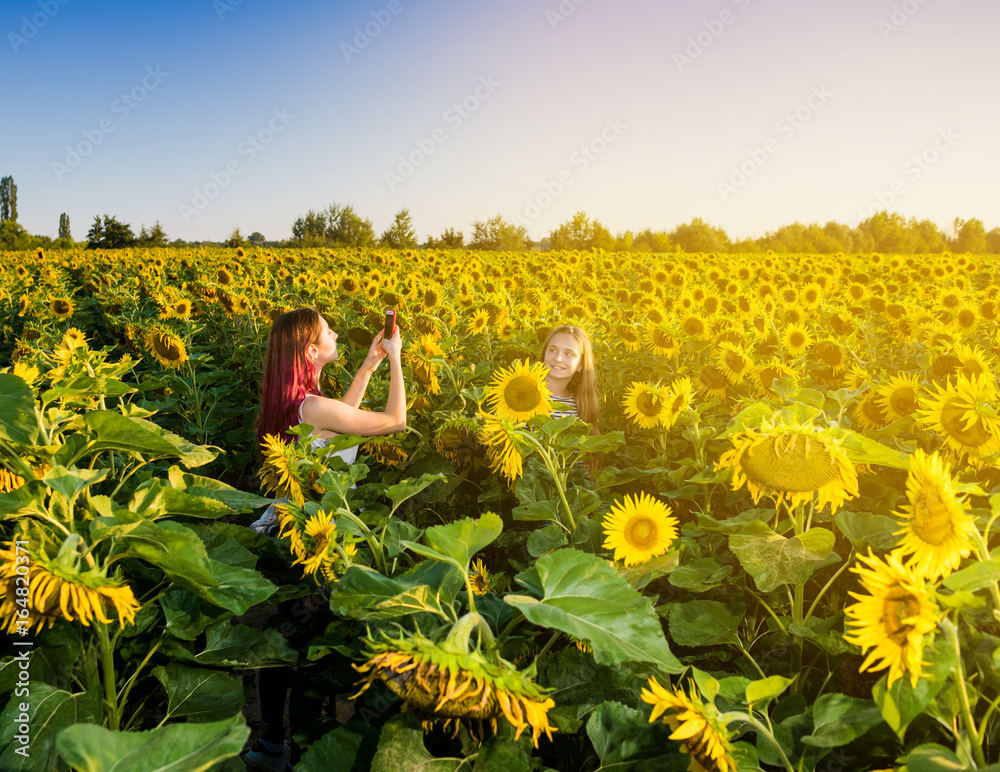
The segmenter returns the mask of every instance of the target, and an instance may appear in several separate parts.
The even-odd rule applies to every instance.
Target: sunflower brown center
[[[689,318],[684,323],[683,327],[685,332],[689,335],[701,335],[704,331],[704,325],[699,319]]]
[[[177,342],[165,336],[154,336],[153,343],[154,348],[157,354],[164,359],[169,361],[173,361],[181,359],[182,355],[180,348]]]
[[[70,310],[70,306],[68,302],[64,300],[54,300],[52,307],[54,312],[59,315],[63,315],[68,314]]]
[[[654,548],[658,538],[658,528],[656,522],[651,518],[639,514],[630,518],[626,524],[623,533],[626,542],[631,549],[647,551]]]
[[[716,368],[711,365],[702,369],[699,375],[699,380],[709,389],[716,390],[726,388],[728,383],[723,374]]]
[[[796,493],[816,491],[838,478],[838,469],[819,442],[809,442],[806,437],[798,436],[795,443],[783,451],[778,451],[777,442],[780,436],[767,438],[747,451],[742,458],[741,464],[748,479],[761,487],[772,490]]]
[[[978,418],[973,424],[967,425],[965,418],[968,411],[965,407],[956,404],[954,400],[950,400],[941,410],[941,424],[947,433],[967,447],[977,448],[985,444],[991,439],[991,435],[987,430],[982,418]]]
[[[892,642],[901,647],[906,643],[906,637],[913,628],[912,624],[905,623],[905,621],[919,614],[920,606],[918,599],[910,592],[901,587],[896,586],[887,592],[883,604],[883,614],[880,620],[887,635]]]
[[[654,417],[659,415],[663,406],[662,401],[654,394],[647,392],[641,392],[636,399],[636,409],[645,416],[650,417]]]
[[[950,508],[947,502],[943,500],[939,489],[933,485],[924,485],[917,493],[912,502],[912,513],[911,528],[922,541],[935,546],[939,546],[947,541],[953,534],[953,526]]]
[[[514,412],[527,412],[537,409],[541,401],[541,397],[536,380],[530,377],[519,376],[509,380],[504,389],[504,398],[506,403]]]
[[[963,373],[969,376],[976,376],[981,374],[985,371],[981,363],[974,359],[968,359],[963,362],[962,367]]]
[[[805,341],[805,335],[800,331],[796,331],[791,334],[789,341],[790,345],[794,348],[798,348],[804,345]]]
[[[917,409],[917,405],[914,390],[910,387],[902,387],[894,390],[890,397],[890,404],[895,412],[899,415],[904,416],[911,414]]]
[[[747,360],[734,351],[728,351],[725,357],[726,366],[734,373],[738,374],[744,371],[747,366]]]

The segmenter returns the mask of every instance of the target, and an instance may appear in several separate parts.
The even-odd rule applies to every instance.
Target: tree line
[[[732,240],[723,229],[696,218],[670,229],[612,232],[598,220],[581,211],[537,241],[532,241],[525,227],[505,220],[500,214],[486,220],[473,220],[468,240],[463,231],[448,227],[437,237],[429,236],[420,244],[408,208],[397,212],[391,225],[377,236],[371,220],[361,216],[352,205],[334,203],[323,209],[309,211],[295,220],[288,240],[269,242],[258,230],[244,238],[239,228],[234,228],[224,246],[365,247],[381,246],[394,249],[434,248],[503,251],[546,250],[589,250],[661,253],[678,252],[723,253],[862,253],[871,252],[908,254],[953,252],[979,254],[1000,254],[1000,226],[987,231],[981,219],[953,219],[950,233],[943,232],[935,223],[885,211],[878,211],[853,227],[832,221],[824,225],[791,223],[757,238]],[[60,214],[57,238],[31,235],[17,221],[17,188],[11,176],[0,178],[0,249],[25,250],[40,247],[110,249],[137,246],[184,246],[203,242],[170,241],[159,221],[135,233],[130,225],[111,215],[96,216],[83,242],[73,241],[68,214]]]

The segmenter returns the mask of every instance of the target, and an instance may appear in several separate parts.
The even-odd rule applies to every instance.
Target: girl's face
[[[545,352],[544,363],[550,370],[545,380],[556,382],[565,389],[569,381],[580,369],[582,360],[581,348],[574,337],[567,333],[557,333],[551,339]]]
[[[329,326],[325,318],[320,315],[320,326],[321,330],[318,342],[310,344],[316,364],[321,367],[329,362],[337,360],[339,355],[337,344],[338,335]]]

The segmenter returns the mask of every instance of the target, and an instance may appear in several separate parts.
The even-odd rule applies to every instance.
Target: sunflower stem
[[[990,559],[990,555],[988,546],[982,535],[978,530],[973,528],[972,530],[976,544],[976,548],[981,562],[986,562]],[[994,581],[990,586],[991,594],[995,610],[1000,611],[1000,583]]]
[[[535,664],[539,661],[543,655],[547,653],[552,646],[562,633],[556,630],[553,634],[535,657]]]
[[[975,723],[966,686],[965,670],[961,655],[961,650],[957,627],[948,617],[941,619],[940,623],[956,653],[956,665],[951,674],[960,701],[961,713],[965,729],[971,740],[972,751],[978,766],[982,768],[987,766],[980,735]]]
[[[569,526],[568,530],[571,534],[575,529],[576,525],[576,521],[571,508],[566,497],[565,489],[565,485],[560,476],[549,451],[536,439],[528,433],[525,433],[520,436],[537,450],[546,468],[553,480],[564,508],[567,514]]]
[[[842,566],[834,573],[814,599],[805,615],[803,619],[803,624],[807,623],[816,609],[817,605],[821,599],[844,570],[848,568],[854,555],[853,547]]]
[[[106,708],[109,730],[118,731],[120,727],[120,720],[116,684],[114,662],[114,652],[109,639],[107,625],[99,622],[95,621],[100,646]]]
[[[783,749],[778,742],[771,731],[765,725],[749,712],[736,711],[724,714],[720,717],[728,723],[730,719],[735,720],[739,720],[751,725],[755,731],[762,735],[775,750],[784,768],[789,772],[795,772],[795,771]]]

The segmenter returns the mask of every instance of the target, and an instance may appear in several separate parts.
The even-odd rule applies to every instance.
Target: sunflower
[[[723,372],[718,368],[712,365],[707,365],[700,370],[695,381],[695,386],[698,391],[708,397],[723,400],[728,397],[729,382]]]
[[[960,332],[967,335],[975,331],[978,319],[977,310],[975,306],[968,304],[964,304],[956,310],[954,317],[954,323]]]
[[[948,575],[959,567],[962,559],[970,554],[972,546],[971,538],[975,531],[973,518],[967,515],[963,504],[956,496],[949,466],[937,453],[928,455],[919,447],[911,457],[906,489],[908,501],[896,515],[905,519],[904,527],[896,534],[903,537],[898,552],[902,555],[912,555],[909,564],[928,580],[933,581]]]
[[[299,480],[295,465],[297,459],[293,446],[282,441],[279,436],[267,434],[261,443],[263,462],[258,474],[264,490],[280,498],[288,499],[300,506],[304,503],[303,481]]]
[[[805,428],[776,428],[759,434],[752,428],[731,436],[734,447],[722,455],[715,469],[734,468],[732,490],[739,490],[745,483],[756,505],[765,493],[774,497],[776,509],[786,498],[790,507],[810,501],[816,494],[818,510],[830,503],[832,515],[847,499],[859,496],[857,475],[853,465],[834,437]]]
[[[799,301],[803,309],[808,310],[812,310],[818,307],[822,301],[823,297],[823,289],[817,282],[813,281],[806,284],[799,292]]]
[[[878,392],[869,392],[861,401],[856,404],[852,411],[852,415],[855,422],[863,431],[876,430],[883,428],[890,423],[889,419],[880,404],[882,397]]]
[[[762,398],[775,397],[777,395],[773,388],[774,381],[779,381],[787,377],[794,377],[794,372],[775,358],[754,368],[750,378],[750,382],[758,396]]]
[[[921,577],[903,565],[895,554],[888,554],[883,561],[873,555],[869,549],[869,556],[859,555],[859,559],[867,567],[855,566],[850,569],[860,576],[862,585],[869,595],[848,593],[859,602],[846,607],[847,624],[855,628],[843,638],[869,652],[859,671],[889,669],[887,684],[890,688],[896,680],[905,675],[909,677],[911,685],[915,688],[922,674],[924,640],[936,627],[940,614]]]
[[[666,406],[666,412],[665,417],[661,417],[661,422],[664,428],[671,428],[682,414],[691,407],[693,396],[693,385],[690,377],[681,377],[671,384],[663,400]]]
[[[440,304],[441,298],[440,294],[435,288],[427,288],[424,292],[422,298],[422,308],[424,312],[429,314]]]
[[[944,387],[936,386],[937,393],[924,401],[925,407],[917,411],[918,421],[944,437],[948,445],[960,458],[966,456],[971,465],[978,465],[981,458],[1000,451],[1000,417],[992,406],[997,398],[997,389],[990,375],[985,373],[972,378],[961,376],[956,378],[954,384],[949,380]]]
[[[480,309],[473,314],[468,320],[467,327],[471,334],[478,334],[484,332],[489,321],[489,314],[486,310]]]
[[[492,411],[499,417],[518,422],[526,421],[537,415],[547,415],[551,412],[550,399],[551,395],[545,381],[546,367],[541,363],[529,363],[525,360],[514,363],[509,369],[501,369],[493,378],[487,389],[487,399],[491,404]]]
[[[841,374],[844,370],[846,361],[843,351],[837,344],[830,341],[822,341],[813,348],[815,355],[829,368],[832,375],[837,376]]]
[[[0,467],[0,493],[6,493],[11,492],[21,487],[25,483],[25,479],[8,471],[5,467]]]
[[[148,331],[145,335],[145,343],[152,353],[154,358],[163,366],[172,369],[178,369],[189,359],[183,341],[161,328],[157,327]]]
[[[717,362],[717,368],[731,385],[739,384],[753,368],[753,363],[749,355],[743,347],[729,342],[720,346]]]
[[[66,331],[57,347],[66,350],[70,350],[82,347],[87,347],[87,343],[85,333],[74,327]]]
[[[661,387],[642,382],[633,382],[626,393],[622,401],[623,409],[626,417],[641,428],[646,429],[667,425],[669,405],[666,391]]]
[[[492,576],[483,563],[482,559],[477,559],[472,564],[469,578],[474,595],[481,596],[486,594],[491,590],[492,580]]]
[[[737,765],[733,757],[734,749],[726,722],[716,711],[714,705],[700,701],[693,684],[689,695],[681,689],[669,691],[658,683],[654,675],[648,679],[648,688],[643,688],[641,694],[642,700],[653,706],[650,723],[663,716],[663,722],[673,730],[670,739],[680,741],[682,751],[693,758],[688,769],[697,772],[736,772]]]
[[[104,569],[98,566],[81,572],[67,557],[49,558],[40,539],[33,539],[30,574],[30,584],[25,597],[23,584],[24,574],[18,572],[17,550],[11,540],[0,552],[0,586],[4,595],[0,607],[0,619],[4,620],[3,630],[11,636],[26,628],[34,628],[38,632],[53,625],[58,618],[88,626],[93,620],[107,625],[112,622],[104,610],[114,610],[120,625],[134,624],[134,618],[140,607],[130,587],[125,583],[107,577]]]
[[[543,689],[535,684],[527,671],[519,671],[494,650],[485,653],[476,647],[470,650],[463,624],[465,617],[458,622],[444,642],[436,642],[416,632],[392,638],[382,631],[380,641],[367,640],[366,662],[352,667],[364,675],[362,688],[352,699],[360,695],[377,679],[404,701],[405,708],[423,721],[425,728],[442,721],[446,730],[453,723],[456,731],[463,722],[473,735],[482,738],[485,723],[496,731],[499,720],[506,720],[515,730],[515,742],[527,729],[536,748],[543,733],[551,740],[554,729],[549,723],[547,713],[555,704]]]
[[[318,570],[321,576],[333,575],[333,565],[338,557],[336,550],[336,527],[332,520],[332,514],[320,509],[314,516],[305,518],[297,538],[292,540],[294,560],[291,565],[302,564],[304,574],[315,576]],[[284,514],[281,524],[280,538],[286,535],[286,529],[295,528],[299,521],[291,512],[291,508],[282,507]]]
[[[614,550],[614,560],[624,560],[625,566],[632,566],[663,554],[678,536],[678,519],[672,516],[670,507],[647,494],[641,493],[634,497],[626,495],[621,504],[613,504],[602,525],[606,537],[603,547]]]
[[[991,363],[986,354],[979,346],[974,347],[963,343],[956,343],[953,352],[954,357],[958,359],[959,363],[960,374],[970,377],[978,376],[984,373],[991,372],[992,368]]]
[[[673,359],[677,357],[679,350],[678,342],[674,336],[667,331],[657,326],[652,326],[645,331],[644,340],[647,347],[657,356],[669,359]]]
[[[360,447],[363,452],[375,457],[375,459],[386,466],[395,467],[409,458],[408,453],[399,445],[399,441],[385,436],[376,437],[372,436]]]
[[[808,328],[799,324],[789,324],[782,332],[781,340],[785,351],[792,357],[799,356],[809,349],[813,342],[813,338]]]
[[[615,326],[615,332],[619,340],[628,352],[635,353],[639,351],[640,343],[639,335],[634,326],[626,324]]]
[[[74,313],[74,306],[72,302],[69,298],[62,297],[53,299],[50,303],[49,308],[50,313],[59,318],[69,318]]]
[[[878,396],[877,403],[881,408],[890,423],[913,413],[918,409],[918,381],[916,376],[900,374],[892,377],[888,383],[880,387],[877,391]]]
[[[702,317],[695,314],[689,314],[681,320],[681,328],[687,336],[704,340],[711,336],[708,324]]]
[[[521,452],[515,440],[516,432],[515,425],[509,420],[486,415],[483,425],[478,435],[478,440],[486,450],[490,468],[504,476],[512,485],[523,473],[523,461]]]
[[[435,448],[440,455],[459,467],[470,462],[477,468],[480,464],[481,449],[476,439],[476,424],[474,420],[463,416],[455,416],[445,420],[437,427],[434,444]]]

